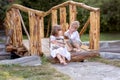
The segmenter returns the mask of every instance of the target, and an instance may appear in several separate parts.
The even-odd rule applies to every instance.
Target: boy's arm
[[[77,30],[76,38],[81,42],[81,40],[78,32]]]
[[[68,39],[70,38],[70,35],[68,29],[64,34],[65,38]]]

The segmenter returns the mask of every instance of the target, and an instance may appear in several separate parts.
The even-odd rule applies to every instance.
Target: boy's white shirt
[[[78,31],[76,31],[71,34],[69,34],[69,30],[68,30],[63,34],[66,36],[70,39],[72,40],[76,40],[81,42],[81,41]]]

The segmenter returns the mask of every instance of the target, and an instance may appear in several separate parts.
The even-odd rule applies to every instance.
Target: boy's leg
[[[66,41],[68,51],[72,51],[73,49],[73,48],[70,42],[68,41]]]
[[[73,50],[77,51],[81,51],[80,44],[80,43],[74,41],[73,44],[73,45],[75,49]]]

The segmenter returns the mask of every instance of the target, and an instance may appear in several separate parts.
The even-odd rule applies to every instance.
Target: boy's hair
[[[74,27],[74,25],[76,25],[78,29],[80,25],[79,21],[73,21],[70,26],[70,27]]]
[[[61,29],[61,26],[60,25],[56,25],[52,27],[52,30],[51,35],[57,36],[58,35],[58,31],[62,30]]]

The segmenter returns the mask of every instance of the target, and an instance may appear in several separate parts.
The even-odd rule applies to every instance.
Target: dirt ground
[[[107,65],[102,63],[96,62],[81,62],[83,63],[79,62],[73,62],[69,63],[69,64],[65,66],[58,64],[54,64],[53,66],[59,71],[68,75],[74,80],[120,80],[120,68],[113,66]]]

